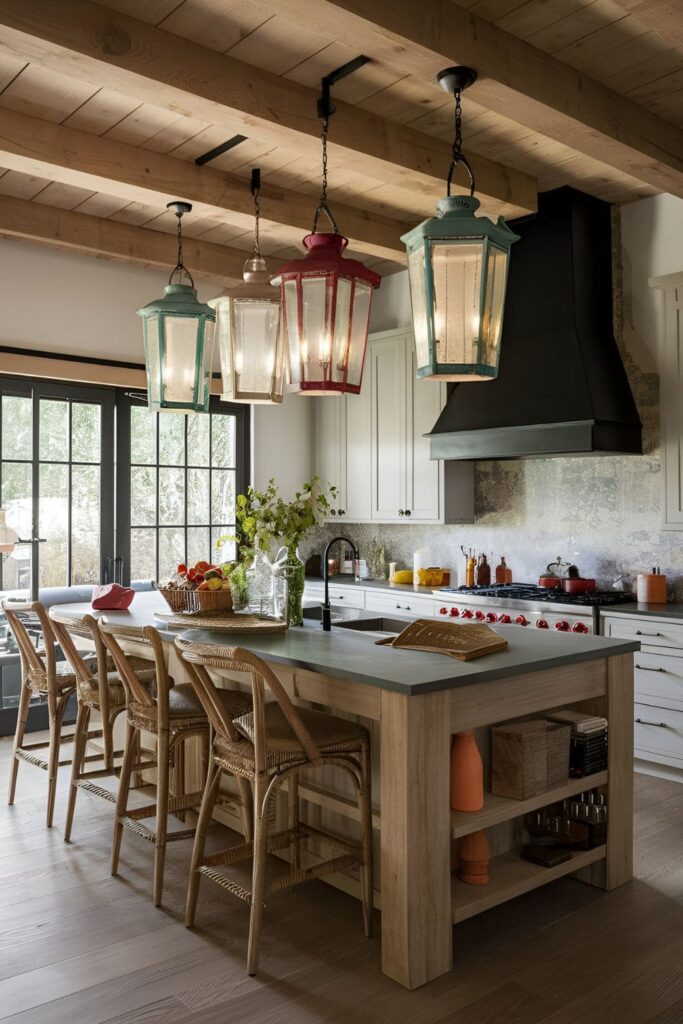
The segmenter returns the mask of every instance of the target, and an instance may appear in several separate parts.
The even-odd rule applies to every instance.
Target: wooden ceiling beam
[[[267,0],[268,8],[355,47],[361,39],[364,53],[425,80],[432,80],[439,70],[458,63],[474,67],[480,75],[470,94],[476,103],[661,190],[683,197],[683,132],[670,123],[549,54],[460,7],[454,0],[423,0],[403,3],[393,0]],[[657,7],[672,7],[658,2]]]
[[[8,196],[0,196],[0,237],[18,238],[60,248],[123,261],[171,270],[176,260],[176,239],[174,234],[138,227],[115,221],[48,206]],[[185,260],[194,276],[206,275],[222,279],[232,285],[241,285],[245,251],[186,237],[183,242]]]
[[[0,50],[82,80],[109,88],[148,103],[225,128],[226,138],[238,131],[312,159],[320,158],[320,123],[316,111],[317,91],[241,62],[85,0],[0,0]],[[341,102],[337,102],[330,135],[330,157],[354,172],[434,197],[436,188],[441,193],[450,158],[450,146],[442,141]],[[487,209],[510,216],[535,211],[537,186],[533,177],[482,157],[473,157],[480,199]]]
[[[193,163],[12,111],[0,109],[0,166],[129,200],[162,206],[174,199],[192,202],[194,214],[226,220],[247,231],[252,230],[254,210],[249,180],[207,167],[198,167]],[[335,202],[335,211],[353,247],[366,253],[395,261],[405,262],[405,248],[399,237],[413,225]],[[316,200],[297,191],[271,186],[265,180],[261,192],[261,218],[264,225],[288,226],[301,230],[302,236],[310,231]]]
[[[669,43],[671,47],[683,52],[683,10],[679,0],[617,0],[618,4],[623,8],[625,12],[634,16],[645,25],[658,32],[664,41]]]

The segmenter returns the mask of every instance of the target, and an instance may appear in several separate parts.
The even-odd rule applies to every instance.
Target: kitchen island
[[[634,640],[572,635],[547,635],[542,632],[498,627],[510,644],[506,650],[466,664],[441,655],[376,647],[377,632],[335,627],[326,635],[315,622],[285,634],[255,637],[247,646],[270,664],[293,699],[357,718],[370,726],[379,766],[374,793],[378,811],[380,893],[377,902],[382,911],[382,966],[385,973],[407,988],[414,989],[451,969],[453,962],[453,924],[568,873],[608,890],[632,878],[633,654],[639,645]],[[484,754],[489,725],[568,706],[609,718],[609,770],[526,800],[510,800],[488,794],[483,810],[468,814],[451,812],[449,759],[452,734],[474,729]],[[609,824],[606,845],[575,853],[570,861],[547,869],[519,859],[521,819],[526,812],[597,786],[603,786],[608,798]],[[467,886],[451,873],[452,840],[485,827],[495,852],[489,886]],[[169,667],[176,681],[184,671],[173,646],[174,635],[155,614],[166,609],[159,594],[138,594],[129,612],[100,613],[133,625],[156,625],[167,642]],[[313,814],[331,813],[351,831],[355,827],[353,802],[334,790],[312,785],[301,787],[300,794]],[[182,636],[229,647],[245,640],[229,633],[192,629]],[[90,610],[86,604],[61,607],[78,615]],[[341,886],[353,892],[353,879],[347,879]]]

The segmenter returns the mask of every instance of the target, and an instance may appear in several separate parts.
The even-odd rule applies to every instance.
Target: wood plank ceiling
[[[333,88],[339,112],[331,120],[330,199],[355,254],[384,275],[404,266],[399,234],[431,211],[442,190],[452,133],[453,103],[428,73],[447,38],[449,20],[505,48],[510,60],[487,72],[464,98],[465,150],[475,158],[485,212],[513,216],[534,210],[536,191],[568,184],[620,204],[668,189],[683,195],[683,4],[678,0],[447,0],[382,0],[370,5],[364,0],[107,0],[107,9],[83,0],[0,0],[0,235],[29,238],[156,266],[165,261],[154,232],[173,233],[175,220],[164,208],[171,197],[190,199],[196,207],[185,223],[197,270],[236,281],[243,251],[251,246],[250,168],[260,165],[264,181],[262,239],[264,252],[276,261],[297,251],[312,218],[319,185],[320,163],[315,99],[321,76],[363,52],[372,61]],[[610,100],[598,114],[606,124],[565,133],[529,92],[521,103],[500,104],[500,88],[522,91],[508,67],[517,52],[533,56],[530,46],[543,56],[543,67],[573,75],[578,88]],[[597,160],[595,145],[583,145],[581,131],[627,147],[640,158],[622,164],[611,149]],[[581,120],[581,99],[553,95],[558,79],[547,85],[557,116]],[[201,168],[194,160],[238,132],[247,139]],[[425,20],[424,30],[401,16],[411,8]],[[378,32],[357,32],[363,19],[377,21]],[[643,139],[632,129],[642,112]],[[173,242],[168,240],[168,263],[174,262]],[[667,138],[661,157],[655,140]]]

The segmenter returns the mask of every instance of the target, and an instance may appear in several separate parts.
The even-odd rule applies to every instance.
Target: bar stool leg
[[[165,858],[169,796],[170,752],[168,729],[160,729],[158,735],[158,773],[156,799],[156,832],[154,866],[154,903],[156,907],[161,906]],[[182,747],[182,741],[176,750],[176,762],[179,758],[182,765],[181,751]]]
[[[87,744],[87,738],[90,716],[90,709],[88,705],[79,702],[74,737],[74,744],[71,776],[64,835],[65,843],[70,841],[78,787],[77,782],[82,773],[83,765]]]
[[[261,925],[265,890],[266,865],[268,844],[268,803],[263,799],[261,783],[257,777],[255,788],[255,831],[252,880],[252,896],[247,961],[247,970],[249,975],[255,975],[258,967]]]
[[[27,721],[30,704],[31,692],[30,688],[22,681],[21,694],[14,740],[13,744],[8,797],[8,805],[14,804],[19,762],[17,755],[17,751],[22,747]]]
[[[359,807],[361,819],[363,863],[361,873],[362,907],[364,931],[366,937],[371,937],[373,928],[374,892],[373,865],[373,838],[372,815],[371,786],[371,766],[369,745],[363,745],[361,752],[361,784],[359,792]]]
[[[112,851],[111,874],[115,876],[118,872],[118,867],[123,830],[122,818],[126,816],[131,775],[138,745],[138,733],[135,727],[127,722],[124,750],[116,802],[115,815],[115,821]]]
[[[51,828],[53,823],[58,773],[62,725],[67,704],[70,695],[61,697],[55,700],[48,698],[49,724],[48,782],[48,798],[46,822],[47,827]]]
[[[185,925],[189,928],[193,926],[201,877],[199,869],[203,858],[206,838],[222,775],[222,768],[215,766],[209,767],[194,839],[185,914]]]

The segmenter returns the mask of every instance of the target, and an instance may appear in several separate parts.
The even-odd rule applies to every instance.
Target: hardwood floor
[[[43,772],[21,765],[15,807],[0,806],[0,1020],[18,1024],[342,1024],[683,1024],[683,785],[636,775],[636,880],[609,894],[566,878],[458,925],[454,932],[455,970],[415,992],[407,992],[380,974],[379,940],[363,938],[360,905],[319,881],[272,898],[265,911],[260,976],[250,979],[245,972],[248,907],[206,883],[200,893],[196,930],[187,931],[182,922],[190,843],[175,843],[168,848],[164,908],[155,909],[150,898],[152,848],[125,835],[120,878],[109,877],[113,807],[80,791],[72,845],[61,839],[68,774],[62,769],[54,829],[48,832],[43,824],[47,780]],[[11,741],[0,740],[0,790],[3,799]],[[210,831],[212,844],[222,846],[225,831],[218,825]]]

